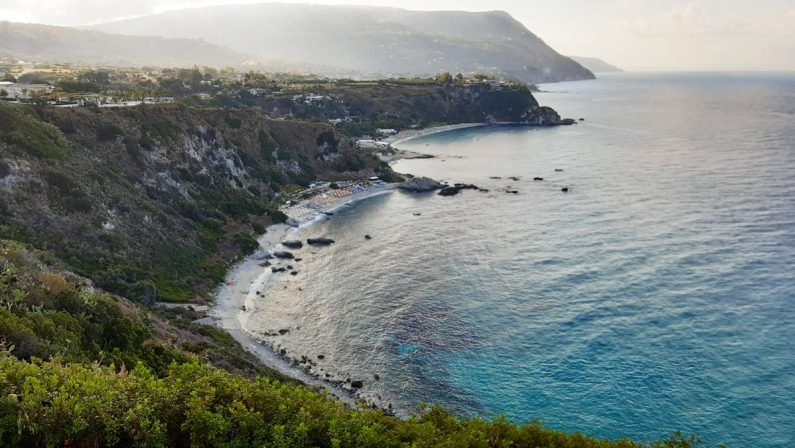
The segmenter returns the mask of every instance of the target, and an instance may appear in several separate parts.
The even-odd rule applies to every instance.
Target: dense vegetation
[[[0,103],[0,220],[0,237],[27,242],[53,252],[75,270],[109,291],[146,303],[203,299],[221,281],[231,261],[259,247],[255,239],[269,223],[285,218],[276,211],[284,191],[294,190],[318,178],[337,180],[381,175],[390,178],[391,169],[371,155],[358,149],[328,125],[266,120],[259,112],[247,110],[229,111],[175,107],[115,109],[68,109],[22,107]]]
[[[217,328],[191,323],[190,316],[171,315],[164,313],[156,315],[128,300],[95,289],[88,280],[63,270],[61,263],[49,254],[32,250],[19,243],[0,240],[0,345],[11,350],[16,357],[26,360],[58,358],[66,362],[90,363],[99,360],[104,364],[135,366],[139,363],[158,374],[164,374],[170,362],[186,362],[196,357],[229,370],[249,374],[272,373],[264,369],[227,334]]]
[[[266,378],[248,379],[197,363],[172,364],[162,378],[140,365],[130,371],[96,365],[67,365],[58,360],[47,362],[21,362],[6,354],[0,354],[0,393],[9,398],[0,405],[0,443],[21,446],[67,446],[227,447],[437,447],[638,448],[643,446],[627,440],[607,441],[545,429],[536,423],[519,426],[502,419],[492,421],[456,419],[438,406],[404,422],[376,410],[352,410],[337,401],[299,386],[292,386]],[[676,436],[670,440],[654,444],[655,448],[685,448],[691,446],[690,440]]]

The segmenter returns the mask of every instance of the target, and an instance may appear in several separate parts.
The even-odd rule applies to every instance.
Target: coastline
[[[286,239],[299,239],[301,231],[345,206],[377,196],[397,191],[397,184],[386,184],[378,188],[337,198],[333,198],[321,207],[307,200],[281,209],[292,220],[294,225],[276,224],[269,226],[264,234],[257,239],[261,249],[245,258],[228,271],[223,284],[219,287],[205,323],[219,327],[229,332],[242,347],[253,354],[268,367],[286,376],[297,380],[309,386],[321,388],[352,407],[356,407],[357,389],[316,376],[293,359],[281,355],[265,341],[259,339],[246,326],[250,316],[257,308],[256,304],[264,298],[274,273],[268,268],[260,265],[275,251],[285,249],[279,244]],[[470,128],[492,126],[488,123],[467,123],[455,125],[446,125],[423,129],[402,131],[386,139],[390,144],[395,145],[414,139],[440,133]],[[401,159],[397,156],[389,159],[390,163]],[[399,154],[404,151],[396,148]]]
[[[466,123],[451,125],[444,125],[421,129],[413,130],[403,130],[394,135],[384,139],[383,141],[392,145],[395,146],[410,140],[418,138],[451,131],[471,128],[491,126],[491,123]]]
[[[265,295],[258,295],[258,291],[267,291],[274,274],[270,269],[261,265],[275,250],[284,250],[280,243],[287,239],[299,239],[302,230],[326,217],[325,213],[332,213],[351,204],[396,191],[396,184],[387,184],[383,187],[342,197],[308,215],[291,217],[298,220],[298,226],[291,226],[287,224],[274,224],[266,228],[266,233],[257,238],[261,248],[245,258],[228,271],[223,284],[217,289],[214,302],[204,322],[226,330],[246,350],[252,353],[266,366],[286,376],[297,380],[309,386],[325,389],[331,395],[352,407],[356,406],[357,397],[356,390],[314,375],[293,360],[283,356],[247,328],[247,322]],[[308,201],[304,200],[297,207],[305,208]],[[290,211],[291,206],[283,210]]]

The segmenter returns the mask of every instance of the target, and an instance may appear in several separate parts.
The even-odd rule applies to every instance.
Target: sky
[[[392,1],[370,0],[315,0],[310,3],[373,5],[398,7],[417,10],[505,10],[562,54],[598,57],[628,70],[652,70],[795,71],[795,0],[567,0],[556,2],[549,0],[402,0]],[[73,26],[90,24],[184,8],[223,4],[258,3],[263,0],[0,0],[0,20],[18,21]],[[285,3],[308,3],[308,1],[281,0]]]

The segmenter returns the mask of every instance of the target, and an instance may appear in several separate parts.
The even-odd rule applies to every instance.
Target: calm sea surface
[[[395,193],[364,201],[305,231],[305,236],[325,235],[338,240],[332,247],[300,251],[299,276],[275,279],[248,325],[253,332],[290,328],[288,335],[266,338],[296,357],[324,355],[316,370],[337,379],[363,379],[365,395],[408,416],[420,402],[443,404],[461,415],[506,416],[516,421],[540,419],[546,426],[611,438],[626,436],[649,442],[679,430],[696,433],[710,444],[766,448],[795,446],[795,75],[624,75],[593,81],[547,85],[537,99],[570,117],[587,119],[580,125],[555,129],[491,128],[458,131],[406,142],[401,148],[436,155],[435,159],[400,161],[396,170],[456,182],[475,183],[491,192],[465,191],[457,197]]]

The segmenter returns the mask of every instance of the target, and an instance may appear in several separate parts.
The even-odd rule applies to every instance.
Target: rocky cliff
[[[268,223],[283,218],[276,210],[281,192],[321,178],[330,180],[360,178],[392,172],[369,153],[354,148],[351,142],[328,125],[268,120],[256,111],[199,110],[177,107],[115,109],[80,109],[36,108],[0,104],[0,237],[19,240],[50,251],[103,288],[145,302],[160,300],[182,301],[202,298],[221,280],[231,260],[258,247],[254,237],[262,233]]]
[[[348,85],[341,84],[330,88],[317,91],[334,99],[320,103],[296,104],[288,99],[258,98],[253,104],[277,113],[289,112],[294,117],[304,119],[329,119],[347,116],[355,118],[354,123],[341,124],[340,129],[352,135],[368,134],[378,128],[404,129],[443,124],[498,122],[527,123],[537,125],[554,125],[563,123],[560,116],[551,108],[540,106],[528,88],[521,84],[508,84],[500,85],[452,83],[448,84],[392,81],[366,84],[359,83]]]

